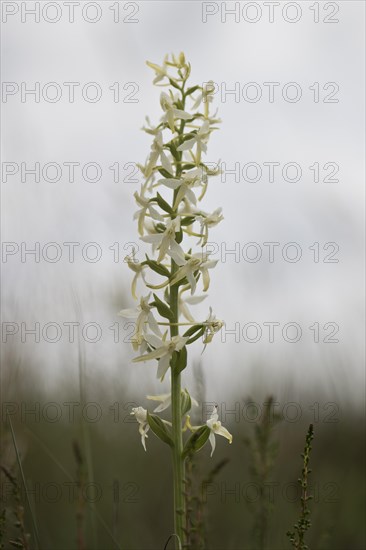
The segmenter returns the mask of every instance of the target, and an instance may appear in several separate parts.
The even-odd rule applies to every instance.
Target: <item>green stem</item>
[[[183,446],[182,427],[181,402],[181,374],[172,368],[171,377],[172,416],[173,452],[174,499],[174,519],[175,533],[180,539],[181,547],[184,543],[184,529],[185,515],[184,482],[184,461],[182,457]],[[178,306],[178,285],[170,286],[170,302],[171,310],[174,316],[174,322],[170,327],[171,338],[179,334],[178,320],[179,315]],[[172,259],[172,274],[179,268]],[[180,546],[177,540],[176,547],[179,550]]]
[[[176,550],[183,548],[185,541],[184,529],[186,517],[184,490],[185,468],[184,460],[182,456],[183,450],[182,418],[181,409],[181,374],[173,368],[171,370],[171,388],[172,410],[172,432],[174,445],[172,450],[173,456],[174,498],[174,523],[175,533],[179,539],[180,543],[176,541]],[[179,318],[178,295],[179,286],[176,284],[170,287],[170,306],[173,316],[172,322],[170,326],[170,334],[172,338],[179,334]],[[171,263],[171,272],[172,278],[179,267],[172,258]],[[176,169],[176,177],[179,177],[181,173],[181,163],[179,162]],[[181,135],[184,133],[184,122],[182,119],[178,134]],[[183,110],[185,97],[182,85],[182,90]],[[173,202],[174,207],[177,191],[174,191]]]

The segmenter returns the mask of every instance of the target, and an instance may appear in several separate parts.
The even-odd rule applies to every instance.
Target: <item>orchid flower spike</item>
[[[187,348],[201,337],[205,347],[224,324],[210,310],[206,320],[196,320],[189,308],[205,300],[206,295],[196,293],[198,288],[202,288],[204,294],[209,290],[211,272],[218,264],[204,248],[209,241],[209,232],[223,220],[221,207],[208,214],[200,207],[212,177],[220,173],[219,167],[205,161],[209,142],[220,121],[210,108],[218,89],[212,80],[200,86],[188,83],[191,67],[182,52],[177,55],[166,55],[162,63],[146,62],[154,73],[154,84],[164,89],[160,91],[161,116],[155,123],[147,117],[143,128],[150,140],[151,145],[144,163],[137,164],[143,176],[140,188],[133,194],[138,207],[134,215],[145,259],[137,262],[134,251],[125,260],[133,275],[131,290],[133,298],[138,300],[136,307],[123,309],[118,314],[136,323],[131,345],[137,354],[132,363],[153,362],[157,367],[157,377],[162,381],[168,372],[171,380],[171,392],[157,395],[148,395],[148,399],[156,402],[156,408],[151,414],[141,406],[133,408],[131,413],[137,420],[144,450],[149,429],[172,448],[176,462],[183,461],[185,451],[197,451],[199,446],[193,434],[186,447],[182,434],[191,428],[188,411],[198,402],[181,385],[181,373],[189,367]],[[213,453],[215,446],[215,436],[220,435],[232,442],[232,436],[220,423],[216,406],[205,425],[199,427],[209,438]],[[166,411],[170,406],[172,410],[172,424],[156,414]],[[146,291],[137,296],[137,282],[154,292]],[[177,480],[177,486],[183,486],[182,480]],[[180,510],[182,506],[178,503],[174,509]],[[175,474],[182,476],[179,467]]]

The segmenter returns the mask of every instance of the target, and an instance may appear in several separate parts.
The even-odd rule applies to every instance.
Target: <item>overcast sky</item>
[[[141,181],[132,164],[146,159],[152,140],[140,130],[146,114],[156,123],[160,115],[159,89],[152,85],[153,74],[144,61],[160,63],[166,53],[184,51],[192,66],[192,84],[213,80],[218,85],[214,103],[223,122],[209,143],[207,161],[221,160],[225,175],[212,180],[202,208],[209,211],[221,206],[226,219],[209,235],[214,256],[221,261],[213,273],[209,296],[197,310],[197,317],[206,317],[209,305],[226,323],[226,331],[217,337],[202,356],[211,393],[215,394],[264,380],[270,387],[282,387],[285,380],[328,390],[335,385],[353,399],[359,397],[363,388],[364,250],[364,2],[318,2],[318,12],[306,2],[285,3],[270,7],[262,2],[225,3],[241,8],[234,14],[225,13],[221,2],[146,2],[111,3],[75,3],[72,24],[70,8],[64,2],[40,3],[39,23],[26,9],[34,8],[34,2],[2,2],[3,156],[2,211],[3,258],[3,321],[8,331],[20,329],[6,340],[25,366],[31,364],[36,379],[41,371],[45,388],[76,371],[76,344],[69,345],[70,322],[97,323],[103,330],[99,343],[83,342],[90,370],[121,373],[132,384],[154,386],[155,366],[130,364],[132,353],[128,344],[121,342],[129,332],[122,328],[116,344],[114,324],[124,322],[114,314],[133,303],[129,295],[131,274],[122,258],[138,243],[133,194]],[[23,344],[21,338],[34,323],[58,323],[63,329],[59,342],[51,344],[52,331],[35,346],[29,334]],[[41,248],[39,263],[29,254],[22,258],[21,249]],[[40,182],[28,171],[40,163]],[[69,262],[70,242],[75,243],[75,262]],[[195,346],[193,357],[200,357],[202,345]],[[39,98],[27,92],[39,86]],[[295,339],[300,326],[301,332],[298,343],[285,341]],[[269,342],[270,327],[274,329],[274,343]],[[61,252],[59,262],[48,259]],[[69,163],[75,163],[73,179]],[[102,257],[93,263],[94,253]]]

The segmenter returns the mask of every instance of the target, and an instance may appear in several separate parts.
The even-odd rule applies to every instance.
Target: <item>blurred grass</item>
[[[79,390],[75,387],[58,388],[57,395],[45,395],[35,386],[23,384],[15,399],[2,399],[19,405],[19,411],[11,416],[17,438],[26,482],[37,520],[41,549],[81,550],[77,542],[78,508],[78,466],[73,449],[73,442],[77,441],[83,454],[81,425],[86,424],[89,436],[94,478],[98,492],[97,502],[93,503],[93,481],[84,481],[85,508],[89,510],[83,520],[85,549],[161,550],[172,531],[172,511],[171,467],[169,450],[151,434],[148,440],[148,453],[143,452],[135,421],[129,415],[131,395],[125,395],[124,389],[115,385],[108,396],[98,395],[98,384],[94,381],[93,399],[102,412],[101,418],[95,422],[82,420],[79,406],[75,406],[75,416],[70,420],[64,403],[80,402]],[[297,400],[303,413],[299,422],[281,421],[273,430],[274,440],[278,441],[278,455],[269,479],[272,489],[266,546],[270,550],[283,550],[290,547],[285,534],[298,518],[299,506],[295,488],[301,467],[300,457],[308,424],[314,422],[315,434],[311,464],[312,472],[310,482],[315,499],[311,502],[312,522],[308,539],[309,547],[314,550],[364,550],[366,542],[363,524],[365,511],[364,486],[364,420],[362,411],[343,403],[336,422],[328,422],[324,411],[315,423],[313,402],[325,403],[321,395],[307,394]],[[204,478],[219,461],[227,458],[229,462],[204,493],[206,528],[208,535],[207,550],[256,550],[257,544],[253,534],[253,511],[257,501],[256,481],[250,471],[251,456],[244,440],[252,436],[254,423],[243,417],[235,423],[233,415],[228,414],[223,422],[235,436],[231,447],[220,437],[213,459],[209,458],[209,448],[204,448],[197,456],[197,469]],[[2,424],[1,463],[19,475],[9,430],[3,415]],[[2,499],[9,511],[12,505],[6,480],[1,478]],[[31,413],[21,415],[21,403],[33,409],[36,402],[40,403],[40,418]],[[56,402],[62,411],[62,417],[54,422],[49,421],[57,409],[43,405]],[[31,517],[27,507],[25,521],[28,532],[32,532]],[[243,408],[246,396],[241,395],[230,402],[239,402]],[[93,418],[97,409],[93,406],[88,410],[89,420]],[[263,403],[263,397],[251,393],[252,400]],[[98,541],[93,537],[92,523],[94,517]]]

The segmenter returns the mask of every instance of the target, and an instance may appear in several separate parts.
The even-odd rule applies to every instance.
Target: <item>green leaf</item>
[[[180,161],[181,157],[181,153],[177,151],[177,149],[175,145],[172,140],[168,145],[170,151],[172,155],[175,160]]]
[[[162,223],[156,223],[158,224],[154,224],[154,226],[155,230],[159,233],[164,233],[165,229],[166,231],[166,226]]]
[[[170,273],[168,269],[164,266],[155,261],[149,259],[147,255],[146,256],[147,260],[142,263],[148,265],[153,271],[159,274],[168,278],[170,277]]]
[[[196,90],[200,88],[200,87],[201,86],[198,85],[194,86],[190,88],[189,87],[185,93],[186,96],[190,95],[196,91]]]
[[[187,349],[185,345],[179,352],[175,352],[177,353],[176,363],[175,361],[175,367],[178,373],[179,373],[185,369],[187,365]]]
[[[203,425],[194,432],[188,440],[185,445],[183,452],[183,459],[190,455],[200,450],[204,446],[208,439],[210,434],[210,429],[207,425]]]
[[[177,109],[182,110],[184,110],[184,106],[183,105],[182,100],[178,99],[172,104],[175,105]]]
[[[157,195],[156,200],[161,209],[168,213],[168,214],[172,215],[174,212],[172,208],[163,198],[158,192]]]
[[[197,130],[188,133],[183,136],[181,136],[180,143],[180,144],[184,143],[184,142],[189,140],[196,136],[197,132]]]
[[[185,286],[189,284],[188,279],[187,281],[187,277],[184,277],[184,278],[180,280],[173,285],[171,286],[174,287]]]
[[[192,406],[191,398],[189,393],[186,389],[181,392],[181,413],[183,417],[191,408]]]
[[[158,169],[158,171],[163,177],[168,178],[172,178],[172,175],[167,171],[163,168],[162,167]]]
[[[203,326],[199,332],[198,332],[192,337],[187,341],[187,345],[189,345],[194,342],[200,338],[204,335],[205,329]]]
[[[181,220],[181,226],[186,226],[190,225],[195,221],[195,217],[193,216],[187,216]]]
[[[177,82],[170,78],[169,77],[169,81],[171,85],[172,86],[177,89],[180,90],[181,90],[180,86],[177,83]]]
[[[148,423],[151,429],[155,434],[160,439],[167,444],[173,447],[173,441],[170,435],[166,426],[160,417],[156,415],[147,412],[147,417]]]
[[[175,317],[173,313],[170,309],[167,304],[166,304],[155,294],[153,294],[154,298],[154,300],[153,305],[157,308],[158,312],[162,317],[166,318],[172,322],[174,322]]]
[[[195,333],[203,328],[203,326],[202,324],[198,324],[191,327],[183,334],[183,337],[191,336]]]
[[[178,244],[180,244],[182,242],[183,238],[183,233],[181,229],[180,231],[175,233],[175,239]]]
[[[189,170],[197,167],[196,164],[192,163],[184,163],[186,164],[182,165],[182,170]]]

